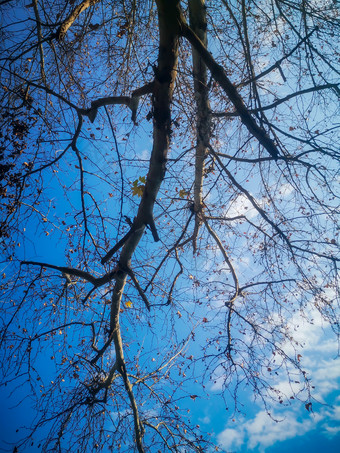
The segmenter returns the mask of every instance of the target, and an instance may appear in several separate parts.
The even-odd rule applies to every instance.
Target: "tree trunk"
[[[197,237],[202,220],[200,214],[203,208],[203,184],[205,165],[205,161],[208,151],[208,145],[210,140],[211,130],[210,106],[208,97],[207,74],[207,67],[197,50],[192,45],[193,72],[195,97],[197,110],[196,115],[196,128],[197,132],[196,137],[195,173],[194,184],[194,199],[195,225],[193,240],[193,248],[195,254],[197,246]],[[189,12],[190,26],[194,32],[200,39],[207,48],[207,24],[206,17],[205,0],[189,0]]]
[[[120,274],[117,278],[112,296],[110,330],[113,335],[119,370],[123,377],[125,386],[128,392],[134,414],[135,430],[135,436],[138,450],[140,453],[144,452],[142,441],[143,431],[137,408],[134,402],[131,385],[129,381],[125,367],[122,342],[119,324],[119,317],[121,300],[128,273],[124,269],[129,268],[132,256],[142,236],[147,223],[154,229],[153,212],[154,204],[161,184],[165,176],[167,156],[169,148],[171,127],[171,103],[177,71],[178,47],[179,39],[178,1],[157,0],[159,23],[159,47],[158,64],[155,70],[155,78],[153,86],[153,96],[152,100],[154,116],[153,123],[153,146],[147,178],[143,195],[134,224],[135,229],[124,245],[119,260]]]

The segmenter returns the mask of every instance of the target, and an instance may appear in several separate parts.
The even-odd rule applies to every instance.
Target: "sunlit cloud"
[[[302,422],[297,421],[293,412],[286,414],[283,422],[277,422],[269,418],[267,413],[264,411],[260,411],[253,420],[246,423],[246,430],[249,438],[248,445],[251,450],[259,446],[261,451],[279,441],[281,441],[303,435],[312,428],[314,424],[312,420],[309,420]]]
[[[219,444],[221,444],[224,449],[228,450],[232,448],[233,449],[240,447],[244,444],[245,432],[244,428],[242,426],[241,429],[226,429],[218,436],[218,440]]]
[[[339,433],[340,428],[337,426],[331,426],[332,421],[337,419],[331,417],[327,410],[323,410],[317,414],[307,414],[308,418],[302,417],[299,410],[291,408],[278,412],[273,412],[270,419],[266,411],[259,411],[252,419],[239,423],[235,429],[226,428],[219,434],[218,439],[220,446],[228,451],[239,451],[239,447],[246,446],[247,451],[255,450],[264,453],[266,449],[280,442],[302,436],[315,429],[322,433],[327,437],[333,437]],[[338,417],[340,409],[339,405],[334,412]]]
[[[252,219],[258,215],[258,212],[253,206],[249,200],[245,195],[241,194],[242,195],[237,196],[235,200],[231,203],[226,212],[226,217],[235,217],[239,215],[246,215],[247,219]]]
[[[276,407],[271,413],[271,418],[266,411],[259,407],[258,411],[249,419],[241,419],[236,428],[230,428],[230,423],[218,436],[218,440],[221,446],[227,451],[237,452],[246,447],[246,451],[256,450],[262,453],[269,447],[277,443],[303,435],[315,429],[329,439],[340,433],[339,423],[340,419],[340,396],[333,401],[331,406],[326,404],[333,392],[337,390],[340,377],[340,361],[337,357],[337,343],[332,339],[330,327],[321,319],[321,315],[316,310],[312,310],[311,316],[314,320],[314,324],[308,323],[305,318],[297,314],[288,321],[288,328],[294,331],[296,339],[301,346],[301,364],[315,389],[313,394],[313,412],[307,412],[303,399],[303,394],[299,395],[302,402],[294,400],[289,404]],[[287,397],[287,402],[295,394],[299,392],[302,385],[298,382],[289,382],[282,373],[274,388]],[[222,388],[223,376],[216,376],[215,382],[211,390],[218,390]],[[295,354],[296,350],[287,342],[281,346],[286,353]],[[305,397],[307,402],[307,393]]]

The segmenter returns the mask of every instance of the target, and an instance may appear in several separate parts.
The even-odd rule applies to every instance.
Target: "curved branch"
[[[97,278],[92,275],[86,271],[78,269],[50,264],[41,262],[27,261],[21,261],[21,265],[33,265],[47,268],[56,270],[66,275],[70,275],[72,276],[79,277],[94,285],[96,288],[101,286],[109,282],[116,276],[117,272],[116,270],[106,274],[104,276]]]
[[[111,258],[119,249],[123,247],[123,246],[133,233],[136,232],[137,229],[136,228],[132,226],[130,230],[118,241],[112,249],[110,249],[108,253],[102,258],[101,263],[103,265],[107,263]]]
[[[185,245],[193,239],[193,235],[181,243],[180,242],[183,238],[187,230],[191,220],[194,214],[192,211],[191,214],[188,219],[186,224],[181,234],[175,243],[174,246],[169,249],[168,249],[166,254],[163,258],[160,263],[157,267],[152,277],[148,283],[145,289],[146,292],[148,288],[152,284],[156,276],[164,263],[171,253],[179,247],[181,247]]]
[[[55,159],[48,163],[43,165],[40,167],[26,173],[25,173],[24,177],[27,177],[32,175],[33,174],[40,172],[49,167],[53,165],[59,161],[66,153],[71,146],[71,144],[69,144]]]
[[[136,125],[136,114],[139,102],[139,98],[143,95],[152,93],[154,85],[154,82],[151,82],[137,89],[132,92],[131,96],[111,96],[97,99],[91,102],[91,108],[82,111],[83,114],[89,117],[90,121],[93,123],[96,117],[98,108],[109,105],[125,105],[131,109],[132,114],[131,118]]]
[[[216,158],[217,161],[232,183],[236,188],[246,196],[252,205],[268,224],[270,224],[276,232],[287,244],[290,250],[292,250],[292,246],[287,237],[279,227],[270,219],[266,213],[258,204],[251,194],[243,187],[237,182],[231,173],[226,167],[223,163],[218,155],[211,146],[209,148],[211,152]]]
[[[176,248],[175,250],[175,254],[176,260],[180,267],[180,269],[176,275],[172,283],[169,293],[168,297],[167,304],[171,304],[172,302],[172,297],[173,291],[175,287],[177,281],[181,274],[183,274],[183,266],[180,260],[179,261],[178,252]]]

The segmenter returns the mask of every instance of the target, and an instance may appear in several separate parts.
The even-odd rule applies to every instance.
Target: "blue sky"
[[[339,359],[337,357],[337,345],[327,328],[315,312],[316,321],[313,326],[303,323],[302,318],[294,320],[299,324],[299,338],[305,345],[301,358],[315,387],[313,406],[313,412],[308,412],[302,402],[294,400],[288,405],[277,405],[271,410],[272,418],[270,418],[260,403],[253,400],[252,396],[244,391],[240,396],[240,401],[243,405],[242,414],[232,414],[232,400],[229,412],[225,411],[225,405],[220,395],[218,382],[207,388],[208,397],[201,395],[194,401],[188,402],[194,421],[201,426],[202,431],[211,432],[224,452],[247,453],[245,452],[266,453],[300,452],[304,448],[310,453],[324,451],[331,453],[338,451],[340,439],[340,395],[338,388],[340,373]],[[34,411],[29,410],[29,388],[23,385],[16,397],[9,395],[10,385],[1,391],[1,415],[0,446],[5,452],[7,442],[15,442],[24,431],[22,427],[25,423],[31,423]],[[290,390],[283,374],[277,381],[277,385],[289,398]],[[46,367],[46,373],[53,371],[47,350],[41,359]],[[34,436],[34,445],[25,451],[32,453],[37,452],[38,438]],[[18,399],[26,397],[23,407],[14,407]]]
[[[325,451],[330,452],[338,452],[340,439],[340,396],[339,392],[340,362],[338,356],[338,346],[330,331],[315,310],[313,326],[307,323],[298,315],[294,321],[298,328],[297,339],[304,343],[301,360],[308,372],[314,386],[313,412],[308,412],[302,402],[291,400],[281,405],[277,403],[270,411],[271,419],[262,405],[253,401],[251,395],[242,394],[245,415],[235,414],[231,421],[223,412],[223,403],[213,419],[213,426],[217,426],[214,431],[220,444],[227,451],[243,453],[248,451],[274,453],[286,451],[298,452],[303,448],[311,452]],[[275,387],[281,390],[288,398],[293,392],[284,375],[277,377]],[[205,420],[207,424],[211,423],[212,406],[205,414]],[[219,390],[216,385],[214,390]]]
[[[329,326],[321,318],[317,310],[309,309],[309,319],[313,319],[313,324],[307,322],[304,316],[298,312],[289,320],[290,327],[295,333],[295,338],[303,347],[299,349],[301,364],[308,374],[314,387],[312,412],[307,411],[304,404],[307,397],[303,391],[300,395],[302,401],[289,399],[295,391],[299,395],[299,384],[288,384],[285,371],[271,377],[270,383],[285,396],[283,404],[275,404],[266,410],[261,401],[254,401],[252,393],[245,388],[239,394],[239,412],[233,410],[233,400],[227,397],[228,412],[221,396],[223,380],[223,375],[216,374],[215,383],[207,382],[206,393],[201,393],[199,387],[184,389],[199,395],[194,401],[187,399],[184,407],[189,408],[194,421],[200,426],[202,431],[211,433],[216,443],[226,452],[244,453],[248,452],[261,453],[280,453],[285,451],[298,452],[304,447],[311,453],[323,450],[330,453],[338,451],[340,436],[340,395],[339,391],[340,373],[340,362],[338,357],[338,346]],[[35,413],[30,407],[30,388],[23,383],[18,393],[10,395],[11,385],[3,389],[1,395],[1,412],[2,422],[0,432],[0,447],[6,451],[7,442],[15,442],[25,431],[22,427],[32,421]],[[55,263],[64,264],[63,247],[51,241],[42,231],[40,236],[29,234],[30,228],[26,224],[28,239],[32,240],[31,245],[22,250],[23,258],[39,260],[48,262],[52,253]],[[45,350],[40,359],[40,364],[45,370],[46,376],[54,371],[50,357],[52,352]],[[31,453],[38,451],[39,438],[35,437],[33,446],[25,451]],[[294,353],[289,343],[281,345],[287,353]],[[196,345],[189,343],[187,353],[195,352]],[[16,407],[16,403],[21,399],[25,399],[22,407]],[[240,200],[240,210],[244,205],[244,201]]]
[[[268,375],[269,383],[283,395],[283,404],[275,404],[266,410],[261,401],[253,399],[253,394],[245,387],[239,392],[239,412],[233,410],[234,401],[226,395],[227,412],[221,394],[223,390],[223,373],[215,376],[215,383],[207,382],[205,393],[197,386],[184,389],[188,392],[200,395],[194,401],[189,398],[185,400],[184,407],[190,409],[192,418],[202,431],[211,433],[214,440],[226,453],[244,453],[248,452],[261,453],[280,453],[284,451],[299,452],[305,447],[311,453],[323,450],[330,453],[336,452],[340,439],[340,395],[339,391],[340,373],[340,362],[338,357],[338,345],[330,328],[321,318],[317,309],[310,308],[308,314],[313,323],[307,322],[305,316],[298,311],[287,321],[297,342],[304,346],[298,349],[302,367],[306,370],[314,388],[312,412],[306,410],[305,405],[308,395],[303,391],[299,394],[300,388],[299,384],[289,384],[285,370],[276,375]],[[23,425],[31,423],[36,412],[30,408],[30,388],[23,382],[18,393],[10,394],[12,389],[10,385],[3,389],[1,396],[1,413],[0,446],[5,452],[9,442],[15,444],[24,432]],[[53,255],[53,263],[61,265],[65,264],[64,252],[65,238],[58,242],[51,240],[51,235],[46,235],[51,225],[41,230],[36,225],[32,216],[22,226],[26,231],[27,246],[20,249],[21,258],[50,262]],[[246,211],[249,218],[255,216],[248,202],[240,197],[230,210],[229,216]],[[47,349],[43,351],[39,366],[43,368],[46,375],[53,374],[54,368],[50,357],[53,353]],[[54,215],[65,213],[66,205],[58,199],[57,186],[50,185],[50,191],[54,195],[57,209]],[[38,452],[39,437],[34,436],[34,445],[24,451],[30,453]],[[297,354],[290,343],[280,345],[287,354]],[[141,156],[147,157],[149,153],[145,142],[139,144]],[[186,355],[197,352],[197,345],[189,343]],[[248,263],[247,259],[238,269],[246,273]],[[78,203],[77,194],[70,193],[73,205]],[[72,183],[72,171],[63,182]],[[298,394],[302,400],[290,399],[293,393]],[[20,399],[24,399],[22,407],[15,406]],[[67,161],[66,166],[73,168],[73,162]],[[208,316],[203,306],[201,313]],[[135,174],[131,174],[131,182],[135,178]],[[203,371],[199,365],[198,374]],[[53,216],[48,218],[53,222]]]

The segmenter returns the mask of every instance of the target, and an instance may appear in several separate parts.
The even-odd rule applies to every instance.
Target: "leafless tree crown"
[[[29,432],[16,447],[21,451],[43,432],[42,451],[208,452],[215,442],[192,420],[188,402],[204,396],[217,376],[226,405],[238,411],[238,391],[247,388],[269,408],[272,401],[286,401],[287,397],[274,389],[275,376],[284,372],[288,381],[300,380],[301,388],[293,398],[311,404],[311,384],[302,364],[299,345],[289,324],[296,312],[311,320],[316,309],[338,334],[339,289],[337,283],[339,240],[337,227],[339,168],[339,12],[333,0],[312,1],[192,0],[35,0],[31,2],[1,0],[1,131],[0,142],[2,269],[1,365],[2,381],[15,390],[26,384],[38,414]],[[293,345],[288,354],[285,344]]]

